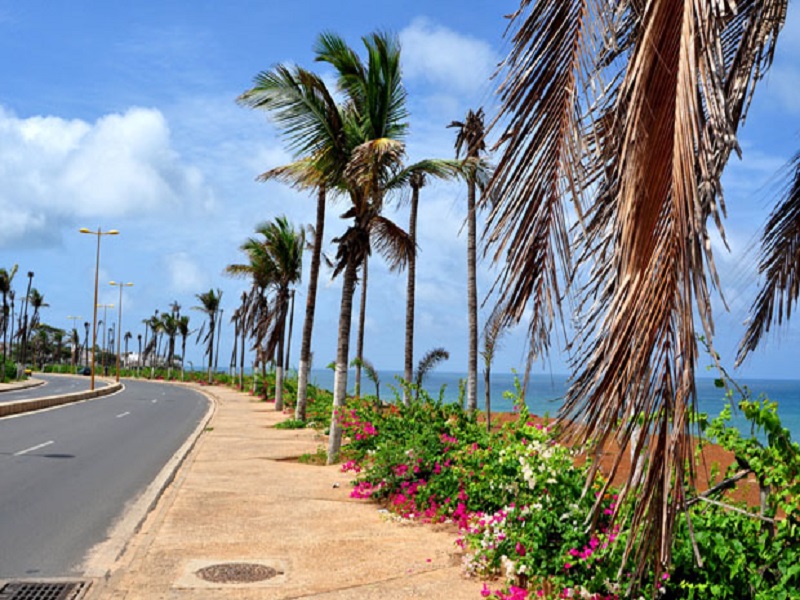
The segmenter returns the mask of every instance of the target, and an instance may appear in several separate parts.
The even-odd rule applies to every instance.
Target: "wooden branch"
[[[732,487],[737,482],[751,473],[751,469],[746,469],[739,471],[731,477],[710,488],[704,492],[690,499],[686,502],[686,506],[689,507],[701,500],[707,498],[717,492]]]
[[[772,524],[776,523],[774,519],[760,515],[761,514],[752,513],[734,506],[730,505],[701,496],[695,498],[697,499],[735,512]]]

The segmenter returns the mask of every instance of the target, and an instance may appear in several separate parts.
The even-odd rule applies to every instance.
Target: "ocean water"
[[[736,381],[741,386],[747,386],[754,400],[761,394],[778,403],[778,412],[783,424],[791,433],[793,440],[800,441],[800,380],[745,379]],[[562,404],[568,385],[567,377],[563,375],[532,374],[526,394],[526,403],[533,414],[555,416]],[[467,378],[465,373],[434,371],[428,375],[423,387],[434,398],[442,397],[445,402],[459,402],[459,380]],[[726,402],[725,390],[715,386],[713,378],[697,378],[698,409],[713,418],[719,414]],[[503,394],[514,389],[514,375],[510,373],[497,373],[492,375],[491,388],[491,406],[493,411],[508,412],[512,411],[512,401]],[[396,378],[401,372],[379,372],[381,400],[391,401],[396,397],[402,397],[401,388]],[[310,380],[319,386],[328,389],[333,389],[333,371],[312,369]],[[739,412],[735,411],[731,422],[744,433],[749,430],[747,422]],[[481,372],[478,383],[478,408],[483,410],[485,397],[483,377]],[[362,391],[367,394],[375,394],[375,385],[362,374]],[[348,376],[348,389],[353,392],[354,372]],[[734,395],[734,407],[739,397]]]

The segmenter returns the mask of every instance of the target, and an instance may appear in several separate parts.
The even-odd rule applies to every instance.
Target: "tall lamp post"
[[[116,382],[120,382],[120,362],[122,331],[122,293],[123,287],[133,286],[134,284],[130,282],[127,283],[112,281],[108,284],[119,288],[118,319],[117,346],[116,371]]]
[[[77,370],[77,363],[79,358],[80,352],[80,344],[78,338],[78,349],[73,348],[73,352],[75,356],[75,361],[74,370]],[[72,320],[72,329],[77,332],[76,326],[76,322],[82,318],[81,316],[67,316],[67,320]],[[74,338],[73,341],[74,343]]]
[[[117,235],[120,231],[113,229],[104,232],[98,227],[97,232],[84,228],[79,229],[80,233],[90,234],[98,236],[97,237],[96,264],[95,273],[93,323],[91,369],[91,380],[90,389],[95,390],[95,355],[97,319],[98,293],[99,262],[100,258],[100,240],[103,235]]]

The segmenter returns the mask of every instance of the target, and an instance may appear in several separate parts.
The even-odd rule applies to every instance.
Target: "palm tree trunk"
[[[332,464],[337,460],[341,445],[342,429],[339,420],[339,411],[344,405],[346,399],[348,366],[349,342],[352,314],[353,295],[356,283],[358,266],[356,259],[351,257],[346,265],[343,277],[341,306],[340,312],[338,338],[334,385],[333,412],[331,420],[327,463]]]
[[[209,344],[207,348],[208,358],[208,382],[210,385],[213,381],[213,376],[214,344],[214,338],[215,328],[216,324],[213,315],[210,315],[210,323]]]
[[[289,321],[288,331],[286,337],[286,349],[284,363],[284,371],[288,373],[290,365],[291,337],[292,339],[293,327],[294,305],[295,290],[293,288],[290,293]]]
[[[476,208],[475,204],[476,188],[475,183],[471,178],[468,185],[468,237],[467,260],[468,278],[467,283],[469,330],[469,344],[467,390],[467,407],[470,412],[477,410],[477,368],[478,346],[478,329],[476,267]]]
[[[3,322],[3,360],[2,373],[0,373],[0,382],[5,382],[6,363],[8,354],[7,351],[7,340],[8,322],[9,308],[7,304],[6,294],[4,291],[2,300]]]
[[[308,373],[311,360],[311,345],[314,319],[317,288],[321,259],[321,250],[323,239],[326,193],[324,185],[318,191],[314,246],[310,268],[306,308],[302,337],[300,359],[298,369],[298,380],[295,419],[305,421],[306,416]]]
[[[403,401],[408,406],[412,402],[408,387],[413,378],[413,354],[414,332],[416,255],[416,233],[419,192],[419,186],[412,186],[412,191],[408,234],[411,240],[414,250],[409,257],[408,263],[407,298],[406,307],[404,373],[404,379],[406,383],[403,389]]]
[[[221,307],[218,312],[219,312],[219,320],[217,326],[217,330],[216,351],[214,361],[214,371],[216,372],[218,369],[219,351],[221,340],[221,328],[223,320],[222,318],[223,310]]]
[[[244,329],[244,325],[242,323],[242,328],[240,342],[240,357],[239,380],[239,386],[240,390],[244,390],[244,379],[245,351],[245,343],[246,333]],[[244,321],[244,317],[242,315],[242,321]],[[256,373],[253,373],[254,378]]]
[[[181,381],[185,381],[185,354],[186,340],[186,336],[182,336],[182,344],[181,349],[182,347],[181,368]]]
[[[366,310],[367,289],[368,269],[368,259],[366,255],[363,260],[362,271],[362,286],[360,302],[359,320],[359,324],[357,340],[356,356],[357,360],[355,370],[355,396],[360,397],[361,379],[361,361],[363,361],[364,334]]]
[[[490,392],[491,374],[490,360],[486,362],[484,374],[485,394],[485,406],[487,427],[487,431],[491,433],[491,396]]]
[[[288,314],[288,291],[284,290],[280,292],[281,298],[279,305],[279,317],[278,326],[280,329],[278,337],[277,354],[275,364],[275,411],[283,411],[283,370],[284,348],[285,338],[284,334],[285,330],[285,324]]]

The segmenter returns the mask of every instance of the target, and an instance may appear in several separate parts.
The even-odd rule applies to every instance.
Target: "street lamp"
[[[122,291],[123,287],[133,286],[134,284],[130,282],[126,283],[112,281],[108,283],[119,288],[118,320],[117,345],[116,372],[116,382],[120,382],[120,358],[122,325],[121,321],[122,317]]]
[[[120,231],[113,229],[104,232],[98,227],[97,232],[84,228],[79,229],[80,233],[97,235],[96,265],[95,272],[93,323],[91,373],[91,382],[90,389],[94,391],[95,385],[95,356],[96,334],[97,317],[98,295],[98,282],[99,270],[100,248],[100,240],[103,235],[117,235]]]
[[[67,320],[72,320],[72,329],[77,333],[76,325],[76,321],[82,318],[81,316],[67,316]],[[78,338],[78,348],[77,352],[73,347],[73,353],[75,356],[75,361],[74,370],[77,371],[77,363],[79,359],[80,351],[80,344]],[[73,342],[75,341],[73,338]]]

